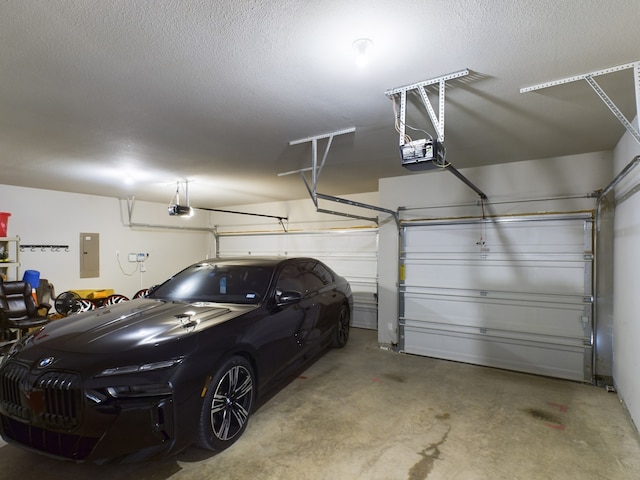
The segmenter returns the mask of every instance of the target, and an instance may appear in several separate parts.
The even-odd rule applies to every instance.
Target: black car
[[[8,443],[62,459],[99,462],[140,460],[177,452],[192,444],[214,451],[225,449],[241,436],[257,400],[271,395],[329,346],[340,348],[347,344],[353,299],[348,282],[319,261],[309,258],[209,259],[190,266],[151,291],[150,296],[53,321],[32,334],[17,341],[0,365],[0,434]]]

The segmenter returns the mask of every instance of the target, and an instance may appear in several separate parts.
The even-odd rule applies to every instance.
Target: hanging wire
[[[177,181],[176,184],[176,190],[174,195],[171,199],[169,203],[169,206],[173,205],[171,204],[179,205],[179,195],[180,185],[180,181]]]
[[[116,255],[117,261],[119,268],[124,275],[127,276],[132,276],[139,270],[140,266],[140,262],[136,262],[136,264],[134,270],[130,273],[126,272],[123,267],[121,261],[119,252],[117,252]]]
[[[400,126],[403,125],[407,128],[416,131],[422,132],[429,137],[429,139],[433,140],[433,136],[427,131],[423,129],[415,127],[406,123],[407,122],[402,122],[399,118],[399,114],[397,108],[396,100],[397,96],[391,97],[394,114],[395,120],[395,130],[400,134]],[[405,143],[412,140],[410,136],[405,133],[404,137]]]

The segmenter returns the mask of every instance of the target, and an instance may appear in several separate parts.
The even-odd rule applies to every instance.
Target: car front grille
[[[0,376],[0,406],[4,412],[12,416],[25,420],[29,420],[30,416],[29,411],[27,406],[23,406],[21,399],[21,392],[25,389],[28,382],[28,369],[24,365],[12,364],[4,370]]]
[[[0,415],[3,433],[7,439],[54,455],[74,460],[81,460],[91,452],[98,439],[78,436],[69,433],[80,423],[83,409],[81,380],[79,376],[70,372],[49,371],[39,375],[30,374],[28,367],[20,363],[9,362],[0,373]]]
[[[36,391],[43,391],[44,409],[41,415],[42,423],[47,426],[69,429],[77,426],[81,415],[82,405],[82,390],[80,387],[80,378],[74,374],[59,372],[48,372],[36,380]]]
[[[92,451],[100,438],[85,437],[64,433],[57,433],[41,428],[25,424],[0,414],[0,419],[4,434],[10,439],[15,442],[46,453],[52,455],[76,461],[84,460]]]
[[[72,429],[79,424],[82,414],[82,389],[80,376],[72,373],[55,371],[50,371],[34,377],[30,375],[26,366],[16,363],[9,363],[0,374],[0,409],[6,414],[16,419],[47,428],[66,430]]]

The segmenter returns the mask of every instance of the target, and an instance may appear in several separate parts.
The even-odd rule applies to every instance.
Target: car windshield
[[[164,299],[174,301],[255,304],[259,303],[266,294],[273,271],[271,267],[239,265],[219,265],[208,263],[200,263],[192,266],[184,270],[161,285],[149,295],[153,298]]]

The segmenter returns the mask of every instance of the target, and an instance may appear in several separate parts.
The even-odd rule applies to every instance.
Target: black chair
[[[16,334],[10,330],[8,323],[8,319],[6,314],[4,310],[0,309],[0,356],[4,355],[8,352],[12,345],[16,340]]]
[[[37,305],[33,296],[31,287],[28,282],[17,281],[4,282],[0,284],[0,308],[4,313],[1,327],[4,335],[8,329],[18,329],[20,336],[24,335],[29,329],[45,325],[49,320],[47,314],[52,305],[45,303]],[[39,314],[39,310],[47,310],[44,315]]]

